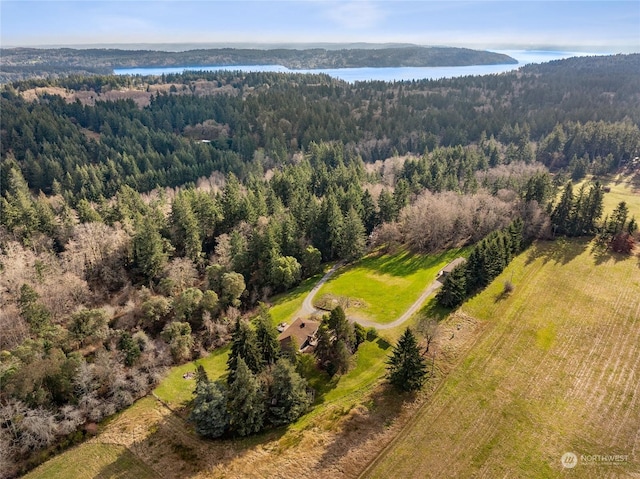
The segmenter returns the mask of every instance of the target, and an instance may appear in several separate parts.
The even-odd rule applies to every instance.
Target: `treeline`
[[[599,247],[612,250],[619,253],[630,254],[635,246],[635,240],[634,233],[638,230],[638,225],[634,216],[629,217],[629,210],[625,201],[620,202],[611,214],[602,220],[604,190],[598,181],[589,187],[585,183],[580,187],[576,195],[573,191],[573,184],[569,181],[565,186],[561,196],[551,213],[551,222],[554,234],[572,237],[581,236],[595,236]]]
[[[469,296],[482,289],[498,276],[516,255],[521,252],[525,244],[523,235],[524,227],[522,220],[515,220],[505,229],[491,233],[474,246],[465,263],[457,266],[445,277],[442,287],[437,293],[436,298],[439,304],[448,308],[453,308],[458,306]]]

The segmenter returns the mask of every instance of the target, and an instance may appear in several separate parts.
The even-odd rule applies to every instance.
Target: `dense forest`
[[[159,77],[71,76],[54,80],[29,80],[4,86],[1,92],[0,245],[0,475],[12,476],[39,459],[35,452],[79,441],[90,426],[146,394],[170,365],[196,358],[241,336],[267,330],[268,312],[259,304],[321,271],[323,261],[359,259],[367,250],[406,247],[425,253],[476,243],[467,268],[456,273],[466,282],[448,298],[450,306],[489,281],[532,239],[559,235],[599,234],[604,242],[635,230],[635,222],[621,206],[613,217],[602,220],[594,209],[603,200],[600,184],[573,192],[570,181],[631,168],[640,152],[640,55],[572,59],[528,67],[507,74],[434,81],[345,83],[322,75],[222,72],[196,72]],[[282,361],[263,348],[252,364],[245,353],[231,356],[230,371],[239,371],[248,389],[257,387],[253,375],[271,363],[285,383],[297,383],[299,414],[308,403],[303,381],[295,371],[295,354]],[[349,330],[339,317],[327,319],[328,338],[345,338],[337,345],[327,343],[319,363],[338,375],[345,367],[344,352],[356,351],[362,332]],[[290,418],[264,404],[266,415],[247,430],[231,417],[223,430],[201,429],[208,435],[252,433],[267,423],[277,425]],[[197,411],[230,401],[227,388],[200,376]],[[125,97],[132,90],[143,96],[142,103]],[[278,392],[269,391],[269,400],[280,407]]]
[[[321,48],[297,49],[239,49],[235,48],[203,49],[173,52],[146,50],[92,49],[57,49],[13,48],[0,50],[0,83],[38,76],[45,77],[63,74],[111,74],[114,68],[135,67],[186,66],[208,66],[217,65],[229,67],[240,65],[281,65],[291,69],[324,69],[329,68],[457,66],[518,63],[506,54],[460,48],[444,47],[398,46],[389,45],[385,48],[355,48],[332,50]]]

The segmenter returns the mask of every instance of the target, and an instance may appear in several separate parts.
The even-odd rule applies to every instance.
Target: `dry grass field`
[[[368,478],[516,477],[521,478],[572,477],[640,477],[640,263],[638,257],[594,256],[587,241],[559,241],[552,243],[539,243],[519,256],[491,286],[462,306],[462,311],[484,324],[485,332],[458,368],[452,372],[407,428],[363,475]],[[564,452],[574,452],[580,461],[574,469],[565,469],[560,461]],[[603,464],[595,455],[621,455],[625,458],[616,464]],[[517,288],[508,298],[500,294],[505,280],[511,279]]]

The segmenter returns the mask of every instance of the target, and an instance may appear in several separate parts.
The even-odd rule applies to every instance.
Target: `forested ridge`
[[[168,366],[201,356],[225,343],[270,321],[260,303],[320,272],[324,261],[359,259],[368,249],[405,247],[427,253],[475,243],[468,272],[457,271],[465,283],[449,299],[452,306],[493,277],[531,240],[559,235],[601,234],[603,241],[635,232],[635,222],[622,207],[604,221],[590,205],[603,201],[599,183],[573,194],[569,181],[625,169],[633,173],[640,150],[640,55],[572,59],[528,67],[507,74],[434,81],[345,83],[323,75],[223,72],[194,72],[160,77],[72,76],[55,80],[30,80],[5,86],[1,91],[0,242],[0,454],[1,474],[11,476],[28,467],[36,451],[81,439],[83,425],[102,420],[149,391]],[[226,391],[200,377],[199,387],[208,400],[197,404],[196,414],[209,403],[226,404]],[[125,94],[135,89],[147,100],[137,103],[132,99],[103,100],[109,92]],[[242,356],[245,382],[255,388],[254,367]],[[294,378],[299,391],[304,389],[287,363],[279,364],[280,376]],[[356,332],[350,332],[341,347],[357,349]],[[230,428],[243,435],[263,426],[245,429],[230,421]],[[276,413],[270,425],[285,420]],[[496,264],[485,261],[493,250]],[[327,349],[333,359],[344,354]],[[300,412],[308,401],[300,395]],[[559,186],[565,193],[555,202]]]
[[[281,65],[291,69],[324,69],[329,68],[455,66],[518,63],[508,55],[492,52],[450,47],[394,46],[390,45],[385,48],[367,48],[329,49],[319,48],[240,49],[236,48],[202,49],[174,52],[146,50],[98,49],[77,49],[65,48],[55,49],[21,48],[0,49],[1,81],[9,81],[38,76],[46,77],[74,73],[111,74],[115,68],[138,67],[194,66]]]

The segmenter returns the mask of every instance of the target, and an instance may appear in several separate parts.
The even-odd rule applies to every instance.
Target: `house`
[[[283,349],[289,347],[293,344],[297,345],[299,351],[304,353],[313,351],[317,343],[316,338],[316,333],[319,327],[320,323],[309,319],[297,318],[294,322],[283,331],[278,337],[278,341]]]
[[[449,274],[458,266],[466,262],[466,258],[460,257],[454,260],[444,267],[438,274],[438,278],[443,278],[447,276]]]

